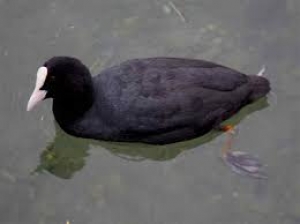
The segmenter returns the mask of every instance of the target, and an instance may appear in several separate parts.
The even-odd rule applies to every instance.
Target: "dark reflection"
[[[222,133],[214,130],[203,136],[188,141],[164,145],[153,145],[138,143],[112,142],[97,141],[73,137],[65,133],[56,124],[56,135],[54,139],[40,155],[40,165],[36,168],[36,172],[47,171],[56,176],[62,178],[67,179],[71,178],[73,174],[83,168],[85,164],[85,159],[88,155],[88,150],[90,145],[99,146],[108,150],[113,154],[127,160],[136,161],[141,161],[147,159],[158,161],[165,161],[174,158],[184,151],[206,143],[212,140]],[[263,98],[249,105],[241,110],[238,114],[223,123],[226,124],[236,125],[248,115],[254,112],[262,109],[268,106],[267,98]]]
[[[79,170],[82,169],[85,164],[85,159],[88,155],[88,147],[91,141],[84,139],[76,138],[67,134],[61,130],[55,122],[56,135],[52,142],[49,143],[46,148],[40,155],[40,165],[36,169],[37,173],[45,170],[59,177],[66,179],[71,178],[74,173]]]

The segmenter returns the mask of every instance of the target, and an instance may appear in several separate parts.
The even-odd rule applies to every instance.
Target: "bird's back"
[[[235,110],[240,107],[245,98],[251,91],[247,84],[248,80],[247,76],[241,73],[223,66],[214,63],[198,60],[171,58],[152,58],[148,59],[138,59],[127,61],[119,65],[107,69],[94,78],[94,83],[97,88],[95,106],[106,122],[108,122],[110,127],[114,127],[125,136],[145,136],[154,135],[188,127],[196,131],[209,125],[218,116]]]

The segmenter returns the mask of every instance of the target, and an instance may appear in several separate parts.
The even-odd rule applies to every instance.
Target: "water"
[[[300,175],[298,171],[300,167],[299,137],[300,127],[299,111],[300,59],[300,4],[298,0],[230,0],[226,1],[202,0],[173,1],[173,5],[182,13],[181,17],[167,0],[128,0],[80,1],[76,0],[56,1],[21,0],[9,1],[1,0],[0,5],[0,66],[1,70],[0,95],[1,102],[0,111],[0,224],[32,223],[45,224],[62,223],[109,224],[197,224],[202,223],[225,224],[280,223],[293,224],[300,223]],[[50,100],[46,101],[30,113],[25,112],[27,101],[34,84],[36,70],[45,60],[54,55],[71,55],[80,58],[96,73],[103,68],[131,58],[155,56],[175,56],[207,59],[215,61],[251,74],[257,73],[265,64],[276,97],[270,96],[267,102],[260,102],[244,110],[232,123],[242,119],[234,145],[236,149],[249,152],[260,157],[267,165],[268,180],[254,180],[234,174],[223,164],[219,153],[226,136],[212,133],[205,137],[173,145],[157,147],[140,144],[110,143],[77,139],[63,133],[54,123]]]

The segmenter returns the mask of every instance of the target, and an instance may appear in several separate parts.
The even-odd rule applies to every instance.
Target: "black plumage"
[[[63,130],[72,135],[88,138],[115,141],[130,141],[163,144],[186,140],[202,135],[206,133],[234,114],[244,106],[267,94],[271,88],[266,78],[254,75],[246,75],[230,68],[210,62],[199,60],[175,58],[154,58],[130,60],[102,71],[99,75],[92,77],[88,69],[79,60],[69,57],[54,57],[46,62],[44,66],[48,68],[48,74],[42,89],[47,91],[47,97],[53,98],[53,111],[56,120]]]

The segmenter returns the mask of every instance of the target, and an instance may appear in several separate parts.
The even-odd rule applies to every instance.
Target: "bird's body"
[[[148,59],[138,59],[130,60],[105,70],[91,79],[90,85],[88,84],[76,94],[71,91],[66,92],[64,97],[53,97],[53,111],[56,120],[67,133],[80,137],[114,141],[146,142],[156,144],[163,144],[186,140],[202,135],[206,133],[231,116],[244,106],[267,94],[270,88],[268,81],[264,78],[253,75],[248,76],[232,69],[210,62],[200,60],[173,58],[150,58]],[[56,57],[48,61],[45,65],[60,63],[64,58]],[[76,81],[76,74],[72,83],[76,83],[74,88],[78,88],[83,80]],[[82,91],[86,91],[90,93],[83,96]]]

